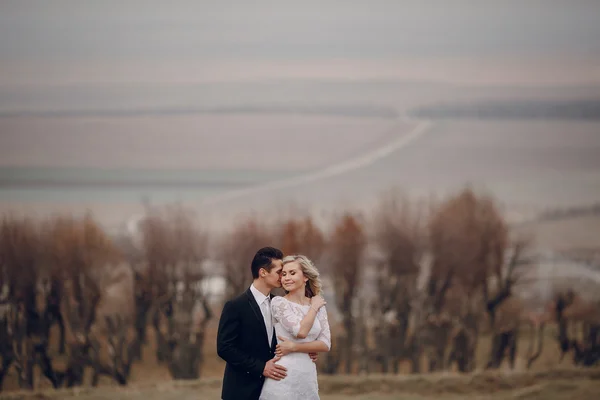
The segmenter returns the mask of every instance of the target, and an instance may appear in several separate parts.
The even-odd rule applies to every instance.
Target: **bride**
[[[278,399],[295,400],[319,400],[316,364],[309,357],[308,353],[329,351],[331,346],[331,337],[324,299],[320,294],[322,285],[319,277],[319,273],[314,265],[307,257],[300,255],[284,257],[281,278],[282,286],[287,293],[284,297],[274,297],[271,301],[271,307],[278,341],[276,356],[281,357],[277,364],[287,367],[287,375],[283,380],[266,379],[261,392],[260,400],[273,400]]]

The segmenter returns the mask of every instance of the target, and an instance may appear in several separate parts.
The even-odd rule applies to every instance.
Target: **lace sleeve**
[[[321,330],[316,340],[324,342],[327,345],[328,349],[331,349],[331,335],[330,328],[327,316],[327,312],[325,306],[322,306],[318,312],[317,317],[321,326]]]
[[[300,329],[300,324],[304,316],[296,314],[293,309],[287,300],[280,296],[279,297],[275,297],[271,300],[272,314],[276,321],[280,323],[285,330],[289,332],[292,336],[297,337],[298,333]]]

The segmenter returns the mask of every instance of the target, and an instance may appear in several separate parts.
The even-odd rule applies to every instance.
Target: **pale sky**
[[[244,0],[198,1],[112,0],[91,1],[73,0],[5,0],[0,3],[0,61],[8,65],[42,63],[65,65],[78,62],[121,63],[163,62],[167,60],[188,61],[238,60],[300,61],[346,59],[359,60],[377,60],[424,57],[529,57],[570,56],[587,58],[600,56],[600,0],[363,0],[248,1]]]
[[[386,0],[358,1],[354,0],[262,1],[195,1],[113,0],[91,1],[55,0],[51,1],[5,0],[0,5],[0,53],[3,59],[22,60],[74,59],[85,58],[105,59],[173,57],[180,58],[260,58],[283,59],[328,58],[336,57],[369,58],[428,55],[551,54],[600,54],[600,2],[593,0]]]

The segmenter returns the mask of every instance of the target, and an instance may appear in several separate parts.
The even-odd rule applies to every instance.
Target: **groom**
[[[278,380],[285,378],[287,369],[275,363],[280,359],[274,355],[277,342],[271,316],[270,293],[272,289],[281,287],[280,276],[282,269],[283,253],[278,249],[271,247],[266,247],[259,250],[255,255],[251,264],[253,283],[244,293],[225,303],[219,323],[217,338],[217,354],[226,361],[221,398],[225,400],[255,400],[259,398],[264,381],[266,377]],[[316,360],[316,354],[310,357]]]

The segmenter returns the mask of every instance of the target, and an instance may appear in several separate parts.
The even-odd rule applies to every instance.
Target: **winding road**
[[[414,125],[412,129],[408,132],[399,134],[395,139],[376,149],[348,160],[343,161],[309,173],[285,179],[278,180],[242,189],[228,191],[205,199],[201,202],[201,206],[208,206],[218,204],[222,204],[227,201],[258,193],[265,193],[269,191],[275,191],[298,186],[337,176],[366,167],[404,148],[412,143],[430,130],[434,122],[427,120],[417,120],[410,118],[402,113],[398,118],[398,123]]]

